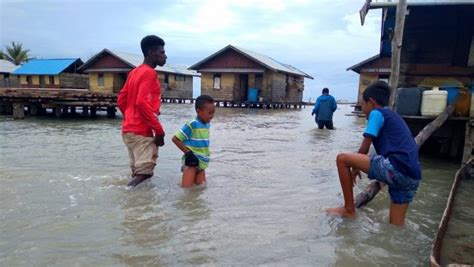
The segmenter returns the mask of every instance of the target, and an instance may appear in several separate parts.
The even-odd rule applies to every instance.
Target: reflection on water
[[[389,199],[386,191],[380,193],[371,204],[360,210],[355,221],[327,216],[323,208],[339,205],[342,201],[335,163],[336,155],[343,151],[357,151],[365,119],[345,116],[351,108],[344,105],[335,113],[335,131],[317,130],[309,109],[289,110],[219,109],[211,127],[211,145],[212,161],[207,172],[207,186],[185,190],[180,187],[180,151],[171,143],[171,136],[183,123],[193,117],[193,106],[164,104],[161,118],[167,134],[165,147],[161,148],[155,177],[134,189],[126,189],[129,174],[127,153],[120,137],[120,120],[96,120],[31,118],[21,121],[0,118],[0,231],[0,266],[25,265],[55,266],[76,265],[119,266],[166,265],[332,265],[380,265],[385,264],[426,265],[432,239],[442,212],[457,165],[430,159],[422,159],[424,178],[417,196],[408,213],[407,228],[402,230],[387,224]],[[361,191],[368,181],[364,179],[355,190]]]

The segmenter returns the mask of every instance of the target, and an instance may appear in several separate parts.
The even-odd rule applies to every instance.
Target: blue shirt
[[[387,108],[376,108],[370,112],[366,128],[364,133],[364,137],[371,137],[373,140],[373,144],[377,154],[381,155],[389,159],[394,168],[401,173],[416,179],[421,179],[421,170],[418,158],[418,147],[408,127],[401,117],[398,114]]]
[[[312,112],[316,113],[316,120],[328,120],[326,121],[332,120],[333,114],[337,108],[337,105],[335,100],[333,96],[323,94],[317,98],[315,105]]]

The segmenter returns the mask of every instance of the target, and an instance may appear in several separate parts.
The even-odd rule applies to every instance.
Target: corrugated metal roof
[[[346,71],[352,70],[358,73],[360,72],[360,67],[365,64],[369,62],[373,61],[379,58],[380,58],[380,54],[376,54],[378,55],[373,56],[358,63],[352,66],[347,68]]]
[[[87,69],[87,66],[91,63],[100,55],[104,53],[108,53],[114,56],[128,64],[131,68],[135,68],[143,63],[144,57],[141,55],[123,52],[108,49],[104,49],[94,56],[85,63],[81,68],[81,70]],[[201,76],[196,71],[190,70],[184,65],[172,64],[166,64],[163,66],[157,66],[155,69],[159,72],[163,72],[177,74],[195,76]]]
[[[16,70],[16,69],[20,67],[14,64],[7,60],[0,59],[0,73],[11,73]]]
[[[474,0],[407,0],[407,2],[408,6],[423,5],[429,6],[442,5],[459,5],[470,4],[470,5],[474,4]],[[387,7],[394,7],[398,4],[398,0],[371,0],[373,1],[369,4],[371,9]]]
[[[14,71],[13,74],[18,75],[58,75],[71,65],[75,63],[76,61],[81,59],[75,58],[65,58],[61,59],[33,59],[29,61]]]
[[[200,76],[196,71],[190,70],[189,70],[186,65],[170,64],[166,64],[163,66],[157,66],[155,69],[160,72],[172,73],[186,75],[196,76]],[[135,67],[139,66],[143,63],[144,57],[141,55],[134,54],[116,51],[112,50],[107,50],[109,51],[116,56],[124,60],[129,63]]]
[[[231,45],[229,45],[224,48],[209,56],[195,64],[190,67],[190,69],[198,69],[201,64],[219,55],[228,49],[232,49],[245,56],[250,58],[268,68],[274,71],[279,71],[287,73],[294,74],[312,79],[313,77],[306,73],[290,65],[281,63],[278,61],[270,57],[256,52]]]

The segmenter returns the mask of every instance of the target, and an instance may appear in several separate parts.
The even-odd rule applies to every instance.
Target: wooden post
[[[60,118],[61,116],[61,107],[54,107],[53,110],[56,118]]]
[[[31,104],[30,107],[30,115],[35,116],[37,116],[39,112],[38,107],[37,105],[33,104]]]
[[[415,141],[419,149],[433,132],[443,125],[443,124],[454,111],[454,105],[452,104],[447,106],[445,110],[434,120],[423,128],[418,134],[415,138]],[[370,183],[362,193],[358,194],[355,198],[355,207],[359,208],[365,205],[371,201],[380,190],[383,184],[375,181]]]
[[[472,131],[472,127],[474,127],[474,120],[471,120],[466,123],[465,139],[463,155],[462,162],[463,164],[467,164],[470,160],[472,157],[473,144],[474,132]]]
[[[91,117],[96,117],[97,109],[96,107],[90,107],[90,113]]]
[[[115,118],[116,114],[116,108],[114,107],[107,107],[107,117],[110,118]]]
[[[89,115],[89,108],[87,106],[83,106],[82,109],[82,114],[85,118],[86,117]]]
[[[390,108],[394,108],[396,89],[397,91],[398,86],[400,67],[400,59],[403,37],[404,28],[407,6],[407,0],[399,0],[396,11],[396,21],[395,26],[394,33],[391,44],[392,48],[391,65],[391,71],[389,83],[392,91],[391,91],[389,104]]]
[[[13,106],[11,102],[5,102],[5,114],[7,115],[11,115],[13,112]]]
[[[13,118],[16,119],[23,119],[25,118],[24,105],[19,103],[14,103],[13,106]]]
[[[433,132],[443,125],[443,124],[453,112],[455,108],[453,104],[451,104],[434,120],[423,128],[418,134],[415,138],[415,142],[417,143],[418,147],[421,147],[426,140],[430,137]]]

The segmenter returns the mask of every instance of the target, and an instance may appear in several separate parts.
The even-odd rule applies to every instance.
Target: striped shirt
[[[184,124],[182,128],[178,130],[175,134],[176,138],[183,142],[185,146],[189,149],[198,157],[199,161],[199,168],[203,170],[207,168],[210,160],[209,140],[210,134],[210,124],[201,122],[198,118]]]

